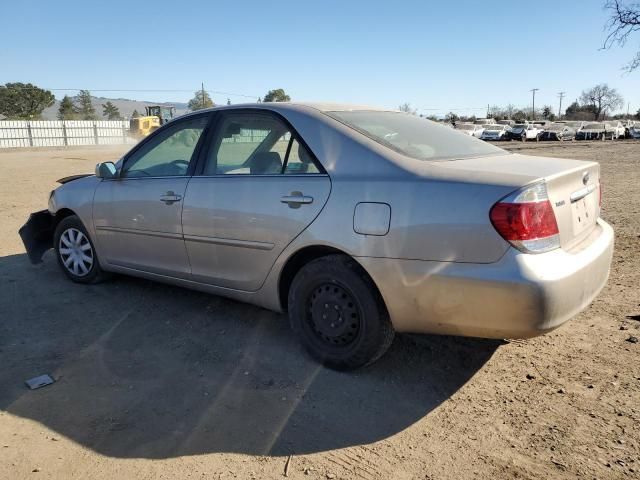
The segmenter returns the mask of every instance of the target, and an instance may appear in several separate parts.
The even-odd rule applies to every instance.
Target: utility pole
[[[535,121],[535,93],[540,89],[536,88],[532,88],[534,89],[530,90],[532,93],[532,99],[533,97],[532,104],[532,120]]]
[[[559,104],[558,117],[560,120],[562,117],[562,103],[563,97],[564,97],[566,92],[563,91],[558,93],[559,100]]]
[[[202,107],[205,108],[206,108],[205,95],[204,83],[202,82],[201,86],[202,98]]]

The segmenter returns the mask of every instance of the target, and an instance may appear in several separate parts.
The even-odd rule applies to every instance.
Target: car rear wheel
[[[288,301],[289,318],[292,329],[312,356],[328,367],[340,370],[348,370],[358,368],[372,363],[385,353],[391,344],[394,337],[394,332],[385,306],[373,282],[355,261],[344,255],[330,255],[312,261],[303,267],[296,275],[289,290]]]
[[[83,224],[77,216],[73,215],[63,219],[56,228],[54,235],[54,247],[59,265],[67,276],[74,282],[87,284],[98,283],[106,278],[107,275],[102,270],[99,264],[95,248]]]

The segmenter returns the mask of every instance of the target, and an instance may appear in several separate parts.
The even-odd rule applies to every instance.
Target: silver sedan
[[[288,311],[291,326],[310,353],[326,365],[340,369],[356,368],[374,361],[388,349],[395,331],[503,338],[531,337],[558,327],[586,307],[606,284],[613,251],[613,230],[600,217],[600,184],[598,163],[515,155],[465,134],[409,114],[372,108],[322,104],[267,103],[207,109],[176,119],[151,134],[117,162],[99,164],[94,175],[69,177],[50,196],[48,209],[33,214],[20,232],[32,262],[40,262],[45,251],[52,247],[63,272],[76,283],[97,283],[114,271],[226,296],[277,311]]]

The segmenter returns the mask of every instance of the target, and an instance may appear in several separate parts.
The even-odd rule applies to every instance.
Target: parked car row
[[[640,139],[640,122],[622,121],[587,122],[581,121],[564,121],[550,122],[546,121],[511,124],[511,121],[501,121],[495,124],[459,123],[452,126],[468,135],[488,141],[511,141],[515,140],[524,141],[532,140],[539,141],[605,140],[615,140],[623,138],[631,138]]]

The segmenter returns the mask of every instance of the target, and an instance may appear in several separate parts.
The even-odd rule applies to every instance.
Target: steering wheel
[[[170,165],[174,166],[176,168],[180,171],[180,173],[186,172],[188,169],[189,163],[190,162],[182,159],[178,159],[171,162],[170,161]]]
[[[189,161],[179,159],[171,162],[171,164],[176,165],[184,165],[185,168],[188,168],[189,164]]]

